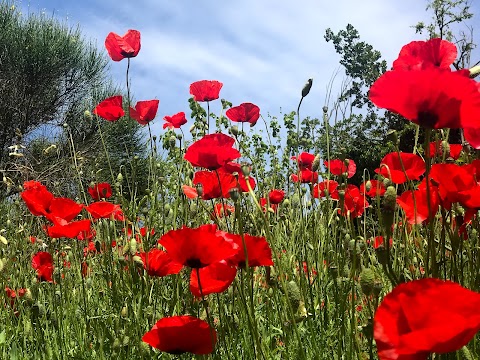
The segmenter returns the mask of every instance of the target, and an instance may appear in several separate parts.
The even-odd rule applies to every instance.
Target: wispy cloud
[[[154,125],[154,131],[161,132],[161,117],[187,109],[188,89],[191,82],[202,79],[216,79],[225,83],[220,95],[236,104],[249,100],[259,105],[263,113],[278,114],[280,107],[285,111],[294,110],[299,100],[300,91],[306,79],[313,76],[314,84],[311,94],[304,103],[303,114],[319,118],[326,94],[326,86],[332,75],[338,68],[338,58],[331,44],[327,44],[323,38],[326,27],[338,32],[350,23],[358,29],[362,39],[381,51],[386,60],[390,63],[396,58],[401,46],[418,37],[410,27],[421,20],[428,20],[424,1],[412,0],[399,1],[369,0],[359,1],[345,0],[329,1],[307,0],[297,3],[286,1],[258,0],[198,2],[194,0],[176,1],[143,0],[119,2],[114,0],[73,2],[58,0],[37,0],[29,6],[33,9],[44,9],[48,13],[55,11],[60,18],[68,17],[72,25],[78,23],[87,37],[98,39],[98,46],[103,46],[104,37],[111,31],[123,34],[129,27],[142,32],[142,50],[132,63],[133,93],[137,99],[160,98],[159,116]],[[112,73],[119,83],[124,83],[125,62],[111,64]],[[339,75],[336,89],[343,78]]]

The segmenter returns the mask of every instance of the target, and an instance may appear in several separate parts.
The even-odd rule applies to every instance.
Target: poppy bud
[[[365,185],[365,188],[368,193],[371,189],[372,185],[372,184],[370,180],[368,180]]]
[[[120,172],[117,176],[117,181],[121,183],[123,180],[123,176]]]
[[[121,317],[123,317],[124,318],[128,316],[128,308],[129,307],[125,306],[121,309]]]
[[[301,293],[299,288],[295,281],[291,280],[293,281],[288,282],[286,288],[287,286],[287,296],[294,312],[295,311],[296,312],[300,304],[301,298]]]
[[[314,172],[318,170],[320,163],[320,154],[317,154],[314,159],[312,163],[312,171],[314,171]]]
[[[182,133],[178,133],[177,132],[176,137],[178,140],[182,140],[183,136]]]
[[[203,185],[200,183],[199,183],[195,185],[198,196],[201,197],[203,196]]]
[[[283,206],[288,207],[290,206],[290,201],[287,197],[287,199],[284,199],[283,204]]]
[[[398,141],[398,138],[397,131],[393,129],[392,129],[387,132],[387,140],[391,141],[394,145],[396,145]]]
[[[383,202],[383,210],[393,212],[395,209],[396,205],[396,201],[397,195],[396,190],[394,186],[388,186],[384,195]]]
[[[469,69],[470,73],[470,78],[474,78],[479,75],[480,75],[480,65],[477,65]]]
[[[137,242],[135,238],[132,238],[130,241],[130,253],[132,256],[136,254],[137,250]]]
[[[2,259],[0,259],[0,271],[1,273],[4,267],[4,264]]]
[[[176,138],[173,134],[169,139],[169,143],[170,147],[173,147],[171,148],[175,147],[176,143]]]
[[[328,107],[326,106],[325,105],[322,109],[324,114],[327,114],[328,110]]]
[[[238,136],[239,131],[238,126],[234,125],[230,127],[230,131],[232,135],[237,136]]]
[[[143,267],[144,265],[142,258],[140,256],[134,255],[136,256],[132,256],[134,257],[132,258],[135,264],[136,265],[140,267]]]
[[[308,95],[310,91],[312,86],[313,80],[311,77],[310,79],[308,79],[302,90],[302,94],[301,92],[302,98],[307,96]]]
[[[462,356],[460,356],[466,360],[474,360],[474,358],[471,353],[467,346],[463,346],[460,350]]]
[[[245,164],[243,166],[242,164],[241,170],[242,168],[242,172],[245,177],[249,177],[251,170],[249,165]]]
[[[84,118],[87,120],[92,121],[93,119],[93,117],[90,111],[88,110],[87,109],[84,113]]]
[[[375,275],[373,270],[369,268],[365,268],[361,271],[360,276],[360,285],[363,293],[367,296],[371,295],[373,291],[375,283]]]
[[[238,188],[233,188],[229,190],[229,193],[232,200],[236,202],[239,198],[240,196]]]
[[[195,124],[193,125],[189,128],[189,132],[193,134],[194,133],[196,129]]]

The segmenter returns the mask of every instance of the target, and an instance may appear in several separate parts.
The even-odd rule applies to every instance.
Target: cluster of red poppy
[[[30,212],[35,216],[44,216],[51,224],[44,227],[46,234],[52,238],[73,238],[84,239],[88,234],[92,234],[91,223],[90,219],[74,220],[81,212],[85,208],[93,219],[107,218],[111,218],[115,220],[123,221],[124,217],[123,213],[119,205],[104,201],[96,201],[86,206],[78,203],[68,198],[60,197],[56,197],[43,185],[36,181],[28,181],[24,183],[24,190],[20,194]],[[53,259],[50,253],[46,252],[39,252],[32,257],[32,266],[36,271],[38,276],[41,281],[52,281],[53,265]],[[98,200],[110,197],[112,193],[110,185],[105,183],[100,183],[88,189],[89,192],[94,200]]]
[[[433,39],[427,41],[416,41],[404,46],[393,66],[393,70],[383,74],[371,87],[369,95],[373,103],[380,107],[397,113],[423,127],[436,129],[445,128],[464,129],[465,137],[475,149],[480,143],[479,138],[474,136],[479,133],[477,124],[480,111],[480,88],[474,80],[469,78],[469,70],[451,71],[450,67],[458,54],[455,45],[445,40]],[[459,350],[480,330],[480,320],[476,310],[480,295],[451,282],[428,278],[399,285],[385,297],[376,312],[374,320],[374,334],[380,359],[427,359],[430,353],[444,353]],[[397,203],[404,211],[408,224],[418,224],[432,219],[440,207],[449,211],[454,203],[462,204],[466,215],[457,217],[456,231],[465,234],[465,227],[480,208],[480,186],[478,182],[478,159],[467,165],[459,165],[453,162],[460,157],[462,146],[443,142],[432,142],[426,152],[434,163],[415,190],[407,190],[397,197]],[[394,184],[402,184],[420,180],[427,170],[425,162],[418,154],[395,152],[385,156],[376,172]],[[383,238],[376,237],[374,246],[383,243]],[[446,158],[451,158],[451,163],[442,163]]]

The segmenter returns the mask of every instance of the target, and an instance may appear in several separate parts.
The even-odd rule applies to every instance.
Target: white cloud
[[[137,99],[160,98],[159,117],[154,124],[155,131],[161,132],[162,116],[183,110],[187,112],[188,87],[191,82],[202,79],[216,79],[225,83],[220,95],[236,104],[246,101],[257,103],[264,113],[278,114],[280,107],[285,111],[296,109],[302,87],[307,78],[314,77],[314,85],[308,98],[304,101],[302,114],[320,117],[326,94],[326,85],[339,66],[333,46],[324,41],[325,28],[330,27],[335,33],[350,23],[359,31],[362,40],[372,44],[374,48],[380,50],[389,64],[396,58],[401,46],[418,37],[410,27],[420,20],[428,20],[429,15],[425,13],[426,2],[415,0],[394,1],[376,0],[339,0],[333,1],[305,0],[300,2],[264,0],[222,1],[199,2],[195,0],[175,1],[143,0],[118,2],[113,0],[76,2],[70,1],[37,0],[40,8],[46,8],[48,14],[56,8],[59,18],[68,15],[72,25],[78,23],[88,37],[96,38],[100,47],[107,33],[113,31],[122,34],[129,28],[138,29],[142,34],[142,51],[132,63],[133,92]],[[123,84],[126,63],[112,63],[112,74]],[[336,90],[340,86],[343,74],[336,77]]]

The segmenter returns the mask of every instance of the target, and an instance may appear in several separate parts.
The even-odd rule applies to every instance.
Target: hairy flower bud
[[[363,293],[367,296],[371,295],[373,291],[375,283],[375,275],[373,270],[369,268],[365,268],[361,271],[360,276],[360,285]]]
[[[310,79],[308,79],[302,90],[302,94],[301,92],[302,98],[307,96],[308,95],[310,91],[312,86],[313,80],[311,77]]]
[[[320,165],[320,154],[317,154],[314,159],[312,163],[312,171],[317,171]]]

